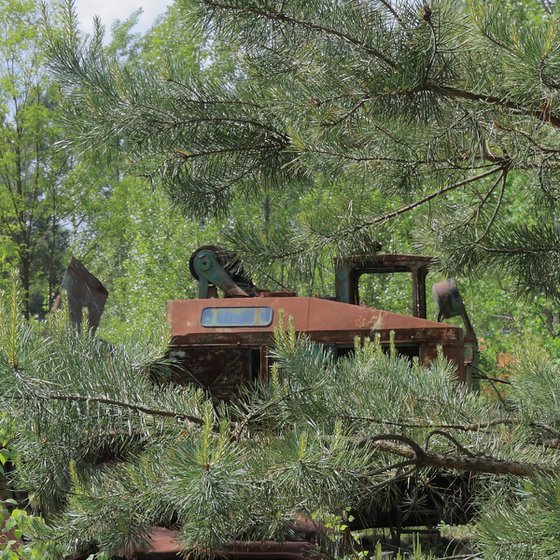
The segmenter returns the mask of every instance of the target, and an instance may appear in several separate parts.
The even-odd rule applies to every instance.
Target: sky
[[[76,0],[76,7],[82,31],[87,33],[91,33],[93,29],[93,17],[98,14],[108,33],[112,23],[115,19],[124,20],[139,8],[143,8],[136,31],[145,31],[150,28],[156,17],[165,12],[167,5],[171,4],[172,0]]]

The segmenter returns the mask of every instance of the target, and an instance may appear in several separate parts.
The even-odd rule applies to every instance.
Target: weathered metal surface
[[[463,320],[466,330],[466,340],[476,341],[476,336],[465,306],[454,279],[450,279],[434,284],[432,290],[433,296],[438,308],[438,321],[445,318],[460,316]]]
[[[230,398],[238,392],[239,388],[253,378],[257,376],[260,369],[260,356],[257,349],[230,347],[217,348],[189,347],[173,350],[169,354],[174,360],[176,364],[174,368],[174,381],[180,384],[193,382],[203,388],[210,391],[214,398],[220,400]]]
[[[269,541],[233,541],[226,544],[219,556],[233,560],[251,560],[255,559],[272,560],[299,560],[314,559],[318,560],[322,557],[318,553],[317,549],[310,541],[287,541],[283,542]],[[134,557],[140,560],[148,559],[153,560],[164,560],[177,559],[181,553],[186,551],[180,543],[179,532],[160,527],[155,527],[150,536],[147,545],[142,549],[133,551]],[[203,552],[199,552],[200,557],[206,557]]]
[[[290,317],[296,332],[309,333],[314,338],[315,334],[335,332],[341,340],[352,340],[349,332],[373,336],[376,332],[395,331],[396,338],[401,331],[413,331],[416,338],[442,337],[449,340],[458,340],[462,329],[450,325],[362,306],[357,306],[324,299],[304,297],[274,298],[254,298],[249,300],[240,298],[189,300],[175,300],[168,302],[168,317],[174,342],[188,342],[195,339],[197,334],[208,336],[208,343],[212,341],[211,334],[230,334],[232,343],[236,341],[238,336],[247,333],[273,332],[282,317],[286,326]],[[203,309],[224,308],[229,307],[271,307],[274,312],[271,324],[267,326],[219,327],[204,327],[200,324]]]
[[[464,304],[457,287],[455,280],[453,278],[434,284],[432,288],[432,293],[438,309],[438,321],[440,321],[444,318],[451,318],[462,314],[465,309]]]
[[[215,246],[208,245],[201,247],[194,251],[189,260],[189,267],[191,274],[199,283],[199,297],[215,297],[214,295],[210,296],[213,287],[218,287],[223,291],[226,297],[241,297],[254,296],[260,291],[246,274],[239,259],[234,252]]]
[[[91,273],[87,269],[80,261],[73,257],[67,269],[62,281],[62,287],[67,291],[67,301],[71,321],[77,328],[81,327],[83,308],[87,309],[88,317],[88,326],[93,332],[97,329],[108,295],[107,291],[101,282]],[[52,310],[58,309],[61,304],[61,299],[58,295]]]
[[[405,354],[418,356],[422,363],[428,364],[437,354],[437,347],[441,345],[444,356],[456,363],[459,379],[464,380],[463,333],[461,328],[446,324],[355,305],[320,299],[299,297],[287,298],[276,298],[177,300],[168,303],[168,316],[171,327],[172,347],[186,351],[190,348],[200,347],[210,354],[218,349],[253,348],[273,345],[273,332],[281,320],[286,327],[290,320],[296,332],[306,334],[314,341],[342,348],[352,348],[357,337],[361,339],[378,335],[382,344],[388,345],[392,339],[397,348],[402,347]],[[204,309],[237,308],[267,307],[273,310],[272,322],[268,326],[205,327],[200,323]],[[216,369],[214,375],[219,375],[222,369]]]
[[[465,376],[466,382],[475,387],[479,384],[475,383],[478,358],[478,340],[463,301],[456,284],[455,280],[451,278],[433,285],[432,292],[435,301],[438,307],[438,320],[459,316],[461,317],[465,326],[464,346],[465,362]]]
[[[215,383],[214,379],[235,377],[224,373],[223,359],[217,359],[213,372],[200,366],[200,360],[191,359],[188,348],[205,347],[209,353],[222,354],[224,349],[235,347],[254,348],[273,345],[273,333],[280,321],[291,321],[296,332],[304,334],[317,342],[331,345],[341,349],[353,347],[356,338],[379,336],[382,344],[387,345],[392,341],[400,352],[411,357],[417,357],[426,365],[435,358],[440,345],[445,356],[456,363],[459,378],[465,381],[464,346],[462,329],[426,319],[426,275],[433,258],[421,256],[396,254],[353,255],[335,260],[337,301],[314,298],[277,297],[256,288],[240,269],[240,264],[235,255],[217,247],[207,246],[194,252],[190,262],[191,271],[201,287],[200,293],[208,296],[208,281],[218,286],[226,293],[226,300],[218,298],[168,302],[168,315],[172,330],[172,347],[184,349],[185,358],[181,363],[186,372],[197,370],[194,375],[206,388]],[[412,274],[412,317],[355,305],[359,302],[358,283],[360,275],[405,272]],[[253,298],[234,298],[230,284],[249,283]],[[266,375],[261,365],[259,375]],[[240,374],[239,378],[245,378],[247,374]],[[234,279],[230,274],[238,274]]]
[[[191,265],[196,274],[199,281],[199,298],[207,298],[209,291],[209,284],[219,287],[226,295],[226,297],[248,297],[248,294],[235,283],[219,262],[215,251],[210,249],[199,249],[191,256]]]
[[[336,299],[342,302],[359,305],[359,279],[364,274],[410,273],[412,277],[412,307],[411,312],[414,317],[426,318],[426,278],[429,266],[433,261],[432,257],[398,254],[374,254],[368,255],[356,255],[335,259],[335,277]]]

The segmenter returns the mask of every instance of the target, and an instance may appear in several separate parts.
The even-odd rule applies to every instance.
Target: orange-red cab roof
[[[395,343],[414,343],[431,341],[441,344],[449,343],[454,344],[462,343],[463,336],[461,328],[447,324],[362,306],[353,305],[324,299],[305,297],[271,297],[269,298],[236,298],[181,300],[173,300],[168,303],[168,317],[171,327],[173,346],[189,345],[238,344],[269,341],[282,316],[286,325],[290,317],[297,333],[308,333],[311,339],[327,343],[352,343],[355,337],[373,336],[378,332],[383,340],[387,340],[390,332],[394,333]],[[201,321],[202,314],[205,309],[240,308],[244,307],[254,308],[265,307],[272,309],[272,321],[266,326],[244,326],[234,327],[212,326],[202,326]]]

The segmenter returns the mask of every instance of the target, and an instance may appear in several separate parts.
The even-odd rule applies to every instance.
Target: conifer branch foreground
[[[447,437],[456,443],[458,450],[469,456],[449,455],[429,452],[409,437],[396,434],[379,434],[360,440],[359,445],[371,446],[377,451],[405,458],[407,465],[412,465],[417,469],[432,467],[437,468],[500,475],[509,475],[525,477],[540,473],[553,473],[553,467],[543,464],[506,461],[487,456],[477,456],[467,451],[448,434],[440,430],[433,430]],[[201,426],[205,423],[204,419],[182,413],[158,409],[108,398],[67,394],[47,393],[35,398],[42,400],[61,401],[103,405],[130,410],[138,413],[156,417],[171,418]],[[437,426],[432,425],[406,424],[376,420],[377,423],[414,427],[445,428],[463,431],[476,431],[500,425],[511,425],[515,423],[512,419],[499,419],[491,422],[475,424],[445,424]],[[260,417],[266,410],[295,395],[287,394],[259,410],[248,414],[246,418],[232,425],[235,429],[234,438],[238,439],[249,423]],[[557,440],[547,440],[549,447],[559,447]],[[296,391],[296,395],[312,390],[308,388]],[[556,431],[545,425],[546,431]],[[23,397],[7,397],[18,399]],[[542,427],[541,423],[535,423]]]
[[[57,401],[81,403],[92,404],[100,404],[132,411],[150,416],[166,418],[173,418],[179,421],[186,421],[198,425],[204,425],[203,419],[182,413],[148,407],[144,405],[131,403],[120,400],[96,396],[87,396],[71,394],[61,394],[53,393],[45,394],[43,393],[39,395],[35,393],[34,398],[40,401]],[[4,398],[21,400],[25,397],[17,396],[9,396]]]
[[[427,367],[392,353],[386,354],[375,340],[356,345],[353,355],[335,361],[329,350],[289,330],[276,332],[273,369],[269,378],[239,387],[240,397],[219,405],[196,387],[153,384],[148,373],[165,350],[135,339],[128,345],[109,345],[84,332],[78,335],[63,321],[51,320],[37,331],[3,311],[5,320],[0,320],[0,387],[0,406],[13,421],[18,486],[33,493],[44,514],[56,520],[56,540],[61,543],[96,542],[103,551],[114,554],[156,525],[172,523],[181,528],[186,547],[218,550],[257,521],[258,540],[284,538],[278,519],[293,519],[293,512],[336,512],[342,507],[361,508],[366,497],[377,508],[386,495],[412,488],[420,493],[438,477],[452,484],[467,479],[483,492],[500,492],[505,488],[554,479],[560,455],[551,445],[560,432],[560,415],[548,396],[559,391],[560,377],[556,364],[539,361],[523,364],[523,384],[508,386],[508,408],[455,383],[452,365],[440,358]],[[10,342],[17,331],[21,344],[12,348]]]
[[[361,49],[368,54],[380,60],[386,66],[390,69],[394,69],[397,65],[379,50],[365,43],[356,37],[351,36],[331,27],[310,22],[291,17],[281,11],[268,10],[254,6],[243,5],[232,3],[218,2],[214,0],[202,0],[208,7],[237,12],[241,12],[255,16],[277,21],[283,24],[306,29],[323,34],[333,36]]]
[[[263,197],[270,197],[280,222],[289,192],[314,202],[307,207],[295,205],[288,225],[272,228],[263,237],[257,226],[234,219],[228,233],[231,244],[258,269],[265,270],[278,259],[300,271],[313,270],[324,256],[369,249],[372,240],[384,242],[388,224],[414,214],[410,235],[426,252],[441,256],[440,265],[450,274],[492,269],[513,274],[520,295],[542,293],[558,300],[553,280],[557,275],[555,223],[560,192],[557,183],[560,113],[557,94],[558,38],[555,16],[541,8],[475,0],[466,4],[448,0],[424,6],[383,0],[330,2],[312,1],[199,0],[183,7],[184,17],[218,43],[239,53],[237,73],[224,79],[195,79],[176,63],[164,75],[106,56],[98,49],[52,39],[50,64],[65,90],[65,117],[72,131],[67,142],[79,150],[113,144],[117,136],[142,176],[158,180],[185,212],[198,218],[225,214],[240,201],[253,201],[256,214]],[[503,175],[497,203],[487,185],[493,168]],[[514,208],[528,218],[508,220]],[[340,211],[344,207],[354,208],[352,216]]]
[[[374,225],[381,224],[391,220],[411,211],[447,193],[460,188],[474,182],[476,182],[488,177],[500,171],[502,172],[502,178],[504,177],[509,164],[507,161],[502,165],[491,169],[485,172],[458,182],[453,184],[448,185],[421,198],[411,203],[384,214],[365,221],[359,224],[352,229],[353,233],[363,229],[368,228]]]
[[[537,473],[552,473],[554,468],[534,463],[524,463],[512,461],[502,461],[491,457],[479,456],[453,456],[427,452],[410,439],[388,434],[371,437],[370,443],[374,443],[376,448],[382,452],[396,455],[410,460],[409,464],[415,465],[417,469],[429,467],[498,475],[509,475],[525,477],[531,476]],[[396,443],[389,440],[399,440],[407,445]]]

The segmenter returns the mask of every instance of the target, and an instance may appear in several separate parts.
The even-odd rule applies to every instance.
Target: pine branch
[[[401,26],[404,29],[406,29],[406,23],[404,20],[391,4],[391,0],[378,0],[387,10],[393,17]]]
[[[273,408],[279,404],[296,396],[316,390],[320,386],[321,382],[311,387],[307,387],[293,391],[291,391],[267,403],[263,406],[253,411],[249,412],[241,422],[239,422],[236,430],[233,436],[233,439],[239,439],[248,425],[252,422],[261,418],[266,411]]]
[[[449,163],[449,160],[418,160],[401,158],[389,156],[379,156],[375,155],[369,156],[361,156],[352,154],[350,151],[344,152],[335,152],[324,149],[309,147],[306,146],[302,151],[302,153],[306,153],[324,155],[341,160],[347,160],[355,162],[385,162],[392,163],[397,165],[401,164],[421,166],[422,165],[431,165],[439,163]]]
[[[491,457],[479,456],[469,457],[448,455],[426,452],[414,441],[403,436],[397,436],[390,434],[384,434],[361,440],[362,444],[371,444],[381,452],[396,455],[414,461],[415,468],[423,468],[430,467],[499,475],[510,475],[524,477],[529,477],[539,473],[555,473],[555,467],[551,465],[510,461],[505,461]],[[394,444],[394,440],[401,441],[406,445]]]
[[[394,426],[403,428],[420,429],[432,428],[435,429],[450,429],[468,432],[473,431],[481,431],[493,427],[503,425],[513,425],[519,422],[508,418],[503,418],[487,422],[474,423],[468,424],[452,424],[446,423],[440,424],[434,423],[434,424],[418,422],[410,422],[390,421],[378,418],[371,417],[351,416],[343,416],[340,418],[355,421],[363,421],[381,425]]]
[[[480,174],[447,186],[424,197],[419,199],[412,203],[401,207],[392,211],[363,222],[352,228],[342,233],[346,234],[355,233],[359,231],[379,224],[384,223],[411,211],[442,195],[472,183],[479,181],[498,172],[504,172],[504,166],[495,167],[485,172]],[[342,232],[336,232],[337,238]]]
[[[203,425],[205,420],[188,414],[152,408],[144,405],[135,404],[110,398],[78,395],[53,393],[39,394],[35,392],[33,396],[39,401],[81,402],[91,404],[103,404],[137,412],[153,416],[169,418],[174,418],[178,420],[184,420],[197,425]],[[21,396],[5,395],[3,398],[14,400],[24,400],[29,401],[28,397]]]
[[[357,39],[334,29],[307,21],[297,19],[279,11],[266,10],[255,6],[245,6],[237,4],[220,2],[213,0],[201,0],[202,3],[212,8],[216,8],[228,11],[240,12],[262,17],[268,20],[282,23],[306,29],[330,36],[336,37],[354,46],[359,48],[383,62],[389,69],[394,70],[397,65],[390,59],[381,52]]]
[[[178,149],[174,150],[180,157],[186,161],[199,158],[224,154],[247,153],[256,153],[268,151],[278,151],[278,145],[261,145],[252,147],[227,148],[203,151],[193,153]]]
[[[461,221],[456,227],[456,230],[463,230],[469,226],[473,221],[477,221],[479,217],[482,210],[491,197],[502,178],[500,175],[481,198],[477,193],[478,202],[472,212],[463,219]]]
[[[174,120],[170,121],[160,120],[159,123],[168,126],[183,126],[186,124],[193,124],[193,125],[205,123],[236,125],[247,125],[264,130],[273,134],[278,137],[283,144],[287,145],[290,139],[284,134],[273,127],[262,122],[251,119],[231,116],[223,117],[207,116],[209,117],[198,117],[190,118],[187,122],[180,120]]]
[[[474,92],[440,84],[428,83],[425,85],[430,90],[443,95],[452,99],[463,99],[480,102],[512,110],[516,113],[536,118],[541,121],[560,129],[560,116],[553,113],[547,108],[540,110],[532,109],[500,97]]]
[[[552,148],[548,146],[544,146],[540,144],[529,134],[523,130],[510,127],[504,125],[499,122],[495,122],[495,126],[499,129],[512,134],[521,136],[533,145],[540,151],[544,153],[555,154],[560,154],[560,149],[556,148]]]
[[[474,242],[474,244],[479,244],[489,233],[497,218],[499,212],[501,208],[505,192],[508,171],[506,167],[501,176],[501,187],[499,195],[494,210],[490,219],[486,225],[484,231],[478,236]]]
[[[430,432],[427,436],[425,440],[424,448],[427,453],[430,440],[434,435],[439,435],[450,441],[455,446],[458,451],[471,458],[475,457],[475,455],[465,447],[454,437],[450,434],[444,431],[439,429],[435,429]]]

